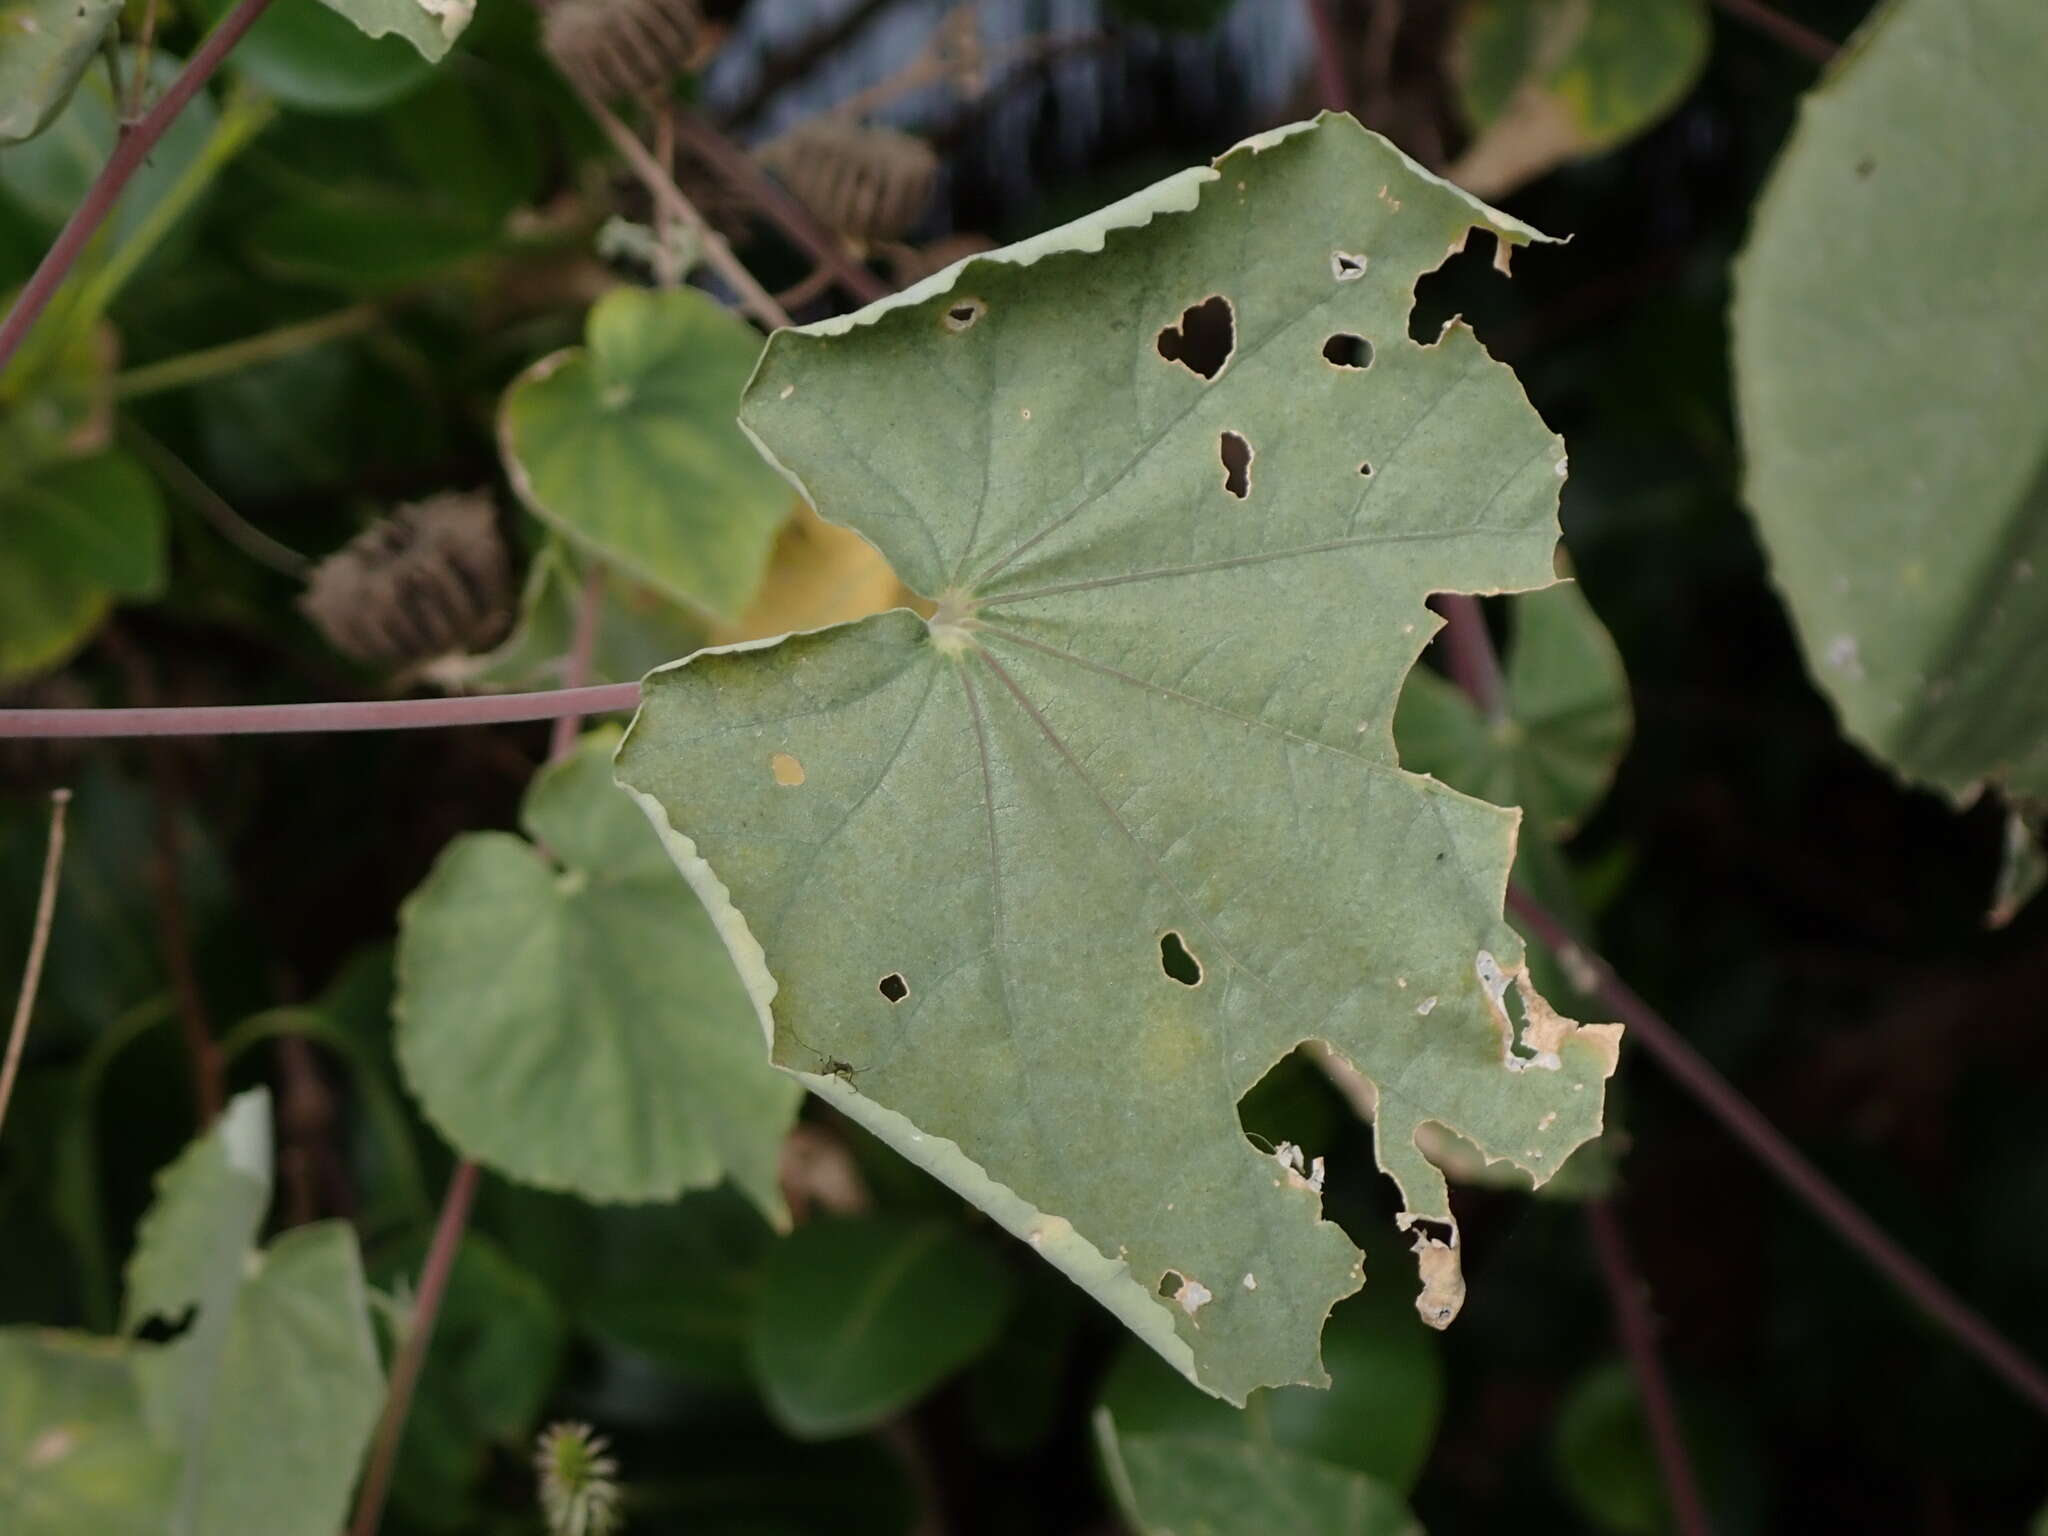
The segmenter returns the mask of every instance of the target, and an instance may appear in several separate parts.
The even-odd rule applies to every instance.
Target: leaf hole
[[[175,1314],[151,1313],[136,1330],[134,1335],[142,1341],[154,1344],[167,1344],[175,1341],[188,1333],[195,1323],[199,1309],[195,1302]]]
[[[801,786],[806,781],[806,773],[800,761],[792,754],[785,752],[777,752],[771,756],[769,765],[775,784],[785,787]]]
[[[1156,349],[1163,359],[1181,364],[1207,382],[1216,378],[1231,357],[1235,346],[1233,312],[1229,300],[1219,295],[1213,295],[1183,311],[1178,325],[1162,328],[1156,337]]]
[[[1233,496],[1240,499],[1247,498],[1250,486],[1250,468],[1255,452],[1244,437],[1232,430],[1221,433],[1219,448],[1221,461],[1224,468],[1224,488]]]
[[[1509,248],[1490,231],[1476,227],[1466,230],[1438,267],[1420,277],[1414,289],[1408,324],[1409,338],[1424,346],[1438,345],[1451,323],[1462,319],[1476,330],[1487,329],[1500,318],[1509,297],[1503,264]]]
[[[1185,1283],[1185,1277],[1175,1270],[1169,1269],[1162,1274],[1157,1289],[1157,1294],[1166,1299],[1176,1299]]]
[[[973,297],[968,297],[957,301],[947,308],[943,322],[946,330],[954,334],[962,333],[974,325],[988,311],[986,301]]]
[[[1354,281],[1364,277],[1367,266],[1367,257],[1338,250],[1332,252],[1330,265],[1333,279],[1339,282]]]
[[[1185,986],[1194,987],[1202,983],[1203,973],[1199,961],[1187,948],[1178,932],[1169,930],[1160,940],[1161,966],[1164,973],[1171,979]]]
[[[900,973],[891,972],[881,978],[878,984],[878,991],[891,1004],[901,1003],[909,994],[908,984]]]
[[[1322,355],[1325,361],[1338,368],[1350,370],[1364,370],[1371,366],[1374,356],[1373,345],[1367,338],[1351,333],[1334,333],[1326,339],[1322,348]]]
[[[1373,468],[1369,462],[1361,462],[1358,468],[1358,473],[1362,476],[1370,478],[1373,473]]]

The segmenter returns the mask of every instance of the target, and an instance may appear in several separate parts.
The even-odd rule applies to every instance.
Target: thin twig
[[[1909,1301],[2043,1414],[2048,1414],[2048,1376],[1941,1281],[1897,1244],[1817,1168],[1665,1020],[1614,974],[1606,962],[1582,947],[1550,913],[1517,888],[1509,888],[1509,907],[1533,935],[1569,961],[1608,1012],[1627,1026],[1629,1037],[1657,1058],[1661,1066],[1797,1197],[1901,1291]]]
[[[249,523],[176,455],[132,418],[124,415],[117,418],[116,429],[122,439],[170,489],[207,520],[222,537],[251,558],[281,574],[295,578],[302,577],[313,562]]]
[[[1321,106],[1332,111],[1349,111],[1352,106],[1343,56],[1341,34],[1332,10],[1332,0],[1303,0],[1315,40],[1314,62],[1317,94]]]
[[[364,303],[308,320],[286,325],[220,345],[178,355],[124,371],[113,378],[114,397],[124,400],[207,381],[248,367],[307,351],[333,340],[357,334],[374,326],[383,314],[380,304]]]
[[[1679,1536],[1711,1536],[1711,1529],[1690,1460],[1676,1406],[1658,1354],[1655,1327],[1644,1286],[1633,1265],[1613,1207],[1604,1197],[1587,1201],[1586,1211],[1594,1249],[1615,1315],[1616,1329],[1639,1395]]]
[[[386,1401],[371,1448],[350,1529],[350,1536],[376,1536],[413,1398],[428,1352],[450,1275],[462,1241],[479,1178],[478,1164],[463,1158],[451,1176],[425,1260],[410,1321],[393,1361]],[[570,650],[564,664],[565,692],[577,692],[590,671],[604,590],[603,565],[594,563],[581,591]],[[559,716],[551,738],[549,762],[560,762],[574,751],[577,738],[574,716]]]
[[[409,1411],[480,1178],[478,1165],[465,1159],[456,1165],[447,1188],[424,1263],[410,1322],[393,1360],[386,1400],[373,1440],[350,1528],[350,1536],[376,1536]]]
[[[114,206],[127,183],[193,95],[200,90],[228,53],[265,11],[271,0],[238,0],[234,9],[208,34],[179,75],[129,133],[119,139],[104,166],[0,324],[0,368],[4,368]]]
[[[730,246],[681,190],[639,138],[594,95],[577,85],[577,93],[583,105],[646,186],[659,208],[685,225],[698,241],[706,263],[732,287],[742,308],[771,330],[792,325],[789,316],[732,252]]]
[[[146,0],[136,48],[136,65],[125,100],[117,98],[115,108],[120,132],[125,134],[141,114],[150,79],[150,67],[158,14],[158,0]]]
[[[565,716],[632,711],[639,703],[638,682],[521,693],[440,698],[161,708],[95,709],[0,709],[0,739],[104,739],[158,736],[229,736],[259,734],[301,734],[466,726],[556,719]]]
[[[1758,30],[1768,34],[1788,49],[1824,66],[1832,62],[1839,51],[1839,46],[1821,34],[1786,16],[1759,0],[1715,0],[1721,9]]]
[[[774,225],[818,265],[828,267],[848,294],[866,304],[891,294],[892,288],[849,254],[843,242],[821,225],[801,204],[763,171],[753,158],[743,153],[706,120],[678,107],[673,114],[683,143],[713,168],[727,183],[745,194]]]
[[[51,931],[65,843],[66,815],[72,792],[66,787],[51,792],[51,817],[38,899],[4,1060],[0,1067],[0,1127],[4,1124],[37,995]]]
[[[171,981],[187,1053],[191,1063],[196,1121],[202,1132],[214,1123],[225,1103],[225,1064],[211,1028],[194,960],[182,874],[182,834],[178,819],[178,803],[172,787],[172,768],[163,753],[174,749],[156,745],[151,752],[155,780],[155,843],[149,865],[162,958]]]

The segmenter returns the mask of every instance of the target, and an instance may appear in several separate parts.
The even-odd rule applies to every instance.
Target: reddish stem
[[[83,250],[111,212],[131,176],[139,168],[176,117],[265,10],[271,0],[239,0],[235,7],[207,36],[165,93],[116,143],[106,163],[23,289],[0,327],[0,368],[4,368],[69,274]]]
[[[1715,0],[1721,9],[1757,29],[1768,34],[1788,49],[1824,66],[1830,63],[1839,51],[1839,46],[1819,33],[1784,15],[1760,0]]]
[[[315,733],[462,726],[543,720],[633,710],[640,700],[637,682],[511,694],[418,699],[164,708],[0,710],[0,739],[97,738]]]
[[[1348,82],[1343,60],[1341,34],[1331,7],[1331,0],[1303,0],[1315,38],[1315,68],[1316,88],[1321,106],[1332,111],[1349,111],[1351,106]]]
[[[1441,637],[1445,647],[1445,666],[1451,677],[1491,722],[1503,718],[1506,708],[1504,679],[1479,599],[1467,594],[1441,593],[1432,600],[1447,622]]]
[[[1588,1201],[1586,1208],[1593,1245],[1614,1310],[1617,1331],[1641,1400],[1654,1449],[1680,1536],[1712,1536],[1672,1395],[1657,1352],[1655,1327],[1644,1284],[1636,1272],[1611,1204],[1603,1197]]]
[[[465,1159],[455,1167],[440,1210],[423,1268],[411,1319],[393,1361],[385,1406],[377,1427],[350,1529],[350,1536],[374,1536],[378,1530],[405,1425],[474,1198],[479,1176],[478,1165]]]
[[[2048,1414],[2048,1376],[1919,1262],[1903,1250],[1816,1167],[1674,1029],[1600,959],[1582,948],[1551,914],[1518,889],[1510,887],[1508,904],[1530,932],[1560,955],[1573,954],[1583,965],[1590,992],[1628,1028],[1629,1036],[1658,1059],[1661,1066],[1840,1237],[1887,1277],[1914,1305],[2043,1414]]]

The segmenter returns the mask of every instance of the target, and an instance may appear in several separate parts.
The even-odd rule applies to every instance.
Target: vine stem
[[[424,1366],[452,1269],[463,1239],[480,1176],[479,1165],[465,1157],[455,1165],[436,1220],[409,1325],[394,1358],[385,1405],[377,1427],[350,1528],[350,1536],[376,1536],[415,1391]],[[603,565],[594,561],[579,597],[570,650],[564,664],[565,694],[599,692],[580,686],[591,670],[604,588]],[[558,714],[550,737],[549,763],[560,762],[574,752],[579,714]]]
[[[480,1175],[478,1165],[466,1159],[456,1165],[445,1193],[423,1268],[411,1320],[393,1361],[384,1409],[378,1423],[351,1525],[350,1536],[377,1536],[406,1421],[473,1202]]]
[[[1613,972],[1606,962],[1583,948],[1554,916],[1518,888],[1509,888],[1508,904],[1525,927],[1582,975],[1586,989],[1620,1020],[1638,1043],[1784,1185],[1896,1287],[1915,1306],[2035,1408],[2048,1416],[2048,1376],[1931,1272],[1900,1247],[1844,1193],[1821,1173],[1758,1109],[1717,1072],[1683,1036]]]
[[[66,837],[66,815],[72,791],[61,787],[51,793],[51,816],[44,864],[28,950],[3,1062],[0,1066],[0,1127],[4,1124],[35,1004],[52,926]]]
[[[116,399],[125,400],[196,384],[264,362],[289,356],[372,328],[382,316],[382,306],[365,302],[309,320],[293,323],[223,344],[175,356],[117,373],[112,385]]]
[[[698,240],[705,261],[733,290],[742,308],[770,330],[791,326],[791,317],[736,256],[725,239],[707,220],[677,185],[667,169],[628,126],[588,90],[577,84],[575,88],[582,105],[638,176],[662,211],[684,224]]]
[[[1824,66],[1832,62],[1839,51],[1839,46],[1821,34],[1786,16],[1761,0],[1715,0],[1720,9],[1773,38],[1788,49]]]
[[[206,37],[169,88],[118,140],[100,172],[0,324],[0,368],[4,368],[63,283],[91,239],[112,210],[128,182],[190,99],[201,89],[227,55],[266,10],[271,0],[238,0],[234,8]]]
[[[0,739],[110,738],[318,733],[466,726],[543,720],[633,710],[640,699],[637,682],[520,693],[439,698],[220,706],[107,709],[0,709]]]
[[[1349,87],[1342,54],[1342,39],[1332,8],[1332,0],[1303,0],[1315,41],[1314,61],[1316,88],[1322,107],[1332,111],[1349,111],[1351,107]]]
[[[1617,1332],[1643,1405],[1644,1413],[1680,1536],[1711,1536],[1711,1530],[1689,1458],[1674,1399],[1660,1361],[1646,1287],[1634,1267],[1614,1209],[1606,1198],[1593,1198],[1585,1206],[1592,1242],[1615,1315]]]

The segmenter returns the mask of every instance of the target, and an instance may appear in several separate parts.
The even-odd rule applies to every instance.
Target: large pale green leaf
[[[1098,1410],[1094,1421],[1098,1450],[1118,1505],[1140,1536],[1266,1536],[1279,1531],[1294,1536],[1421,1536],[1421,1530],[1397,1493],[1369,1476],[1276,1446],[1225,1442],[1201,1436],[1121,1432],[1109,1410]]]
[[[429,62],[439,61],[465,29],[474,14],[475,0],[320,0],[373,39],[393,35],[404,38]],[[281,0],[286,5],[310,4],[312,0]]]
[[[83,72],[91,62],[119,4],[117,0],[10,0],[0,6],[0,145],[22,141],[41,131],[64,107]]]
[[[159,1175],[157,1199],[138,1230],[122,1317],[130,1332],[153,1318],[186,1327],[172,1342],[137,1358],[143,1410],[157,1440],[174,1449],[179,1462],[168,1530],[175,1536],[221,1536],[257,1530],[280,1536],[329,1536],[345,1516],[350,1489],[382,1399],[383,1387],[355,1239],[346,1222],[324,1222],[293,1229],[264,1251],[254,1247],[271,1192],[271,1122],[267,1092],[258,1088],[235,1097],[215,1126]]]
[[[809,1222],[771,1253],[751,1323],[751,1360],[766,1403],[785,1428],[804,1438],[826,1438],[870,1427],[897,1413],[989,1345],[1000,1326],[1012,1293],[1008,1273],[988,1250],[951,1222],[868,1217]]]
[[[1521,945],[1500,916],[1515,817],[1397,768],[1390,727],[1400,683],[1433,630],[1426,594],[1548,585],[1563,448],[1464,327],[1421,347],[1406,334],[1412,286],[1475,226],[1518,244],[1534,232],[1471,201],[1344,117],[1260,137],[1082,222],[951,270],[865,312],[771,340],[741,417],[828,518],[856,527],[935,608],[698,656],[652,675],[618,762],[733,951],[782,1062],[853,1117],[1024,1237],[1201,1385],[1237,1402],[1258,1385],[1323,1380],[1316,1340],[1330,1306],[1361,1284],[1360,1260],[1309,1183],[1242,1135],[1236,1101],[1303,1039],[1322,1038],[1381,1086],[1378,1158],[1399,1183],[1432,1280],[1423,1305],[1446,1322],[1462,1290],[1446,1189],[1414,1135],[1440,1121],[1543,1178],[1597,1128],[1617,1032],[1576,1028],[1519,987]],[[1211,321],[1228,310],[1231,350],[1218,364]]]
[[[1705,0],[1471,0],[1459,9],[1452,68],[1465,114],[1475,130],[1473,141],[1448,174],[1460,184],[1484,196],[1498,195],[1566,161],[1608,149],[1633,137],[1670,111],[1695,81],[1707,57],[1710,35]]]
[[[2037,0],[1898,0],[1882,8],[1827,79],[1805,98],[1798,126],[1760,202],[1735,284],[1734,358],[1749,500],[1815,681],[1833,702],[1849,735],[1903,777],[1966,801],[1988,782],[2019,799],[2048,800],[2048,346],[2048,288],[2041,280],[2038,232],[2047,227],[2048,36]]]
[[[588,315],[586,346],[555,353],[532,366],[506,391],[499,416],[503,456],[514,484],[531,510],[638,580],[722,618],[737,618],[756,593],[779,527],[791,510],[788,489],[748,448],[733,419],[739,395],[759,351],[759,338],[744,322],[692,288],[662,293],[623,287],[598,300]]]
[[[122,452],[111,451],[91,457],[49,464],[0,493],[0,666],[0,681],[55,665],[87,640],[117,598],[153,597],[164,580],[165,524],[154,482]]]
[[[49,1330],[0,1329],[0,1521],[10,1536],[162,1536],[174,1479],[172,1456],[153,1439],[144,1420],[133,1368],[133,1349],[123,1341],[91,1338]]]
[[[778,1146],[802,1095],[769,1066],[747,994],[697,898],[681,887],[628,800],[612,787],[606,765],[618,733],[610,729],[588,735],[573,756],[536,776],[522,818],[538,847],[508,833],[471,833],[455,840],[402,909],[396,1001],[398,1059],[427,1116],[461,1152],[521,1181],[605,1200],[656,1201],[730,1177],[774,1220],[783,1213],[775,1175]]]

